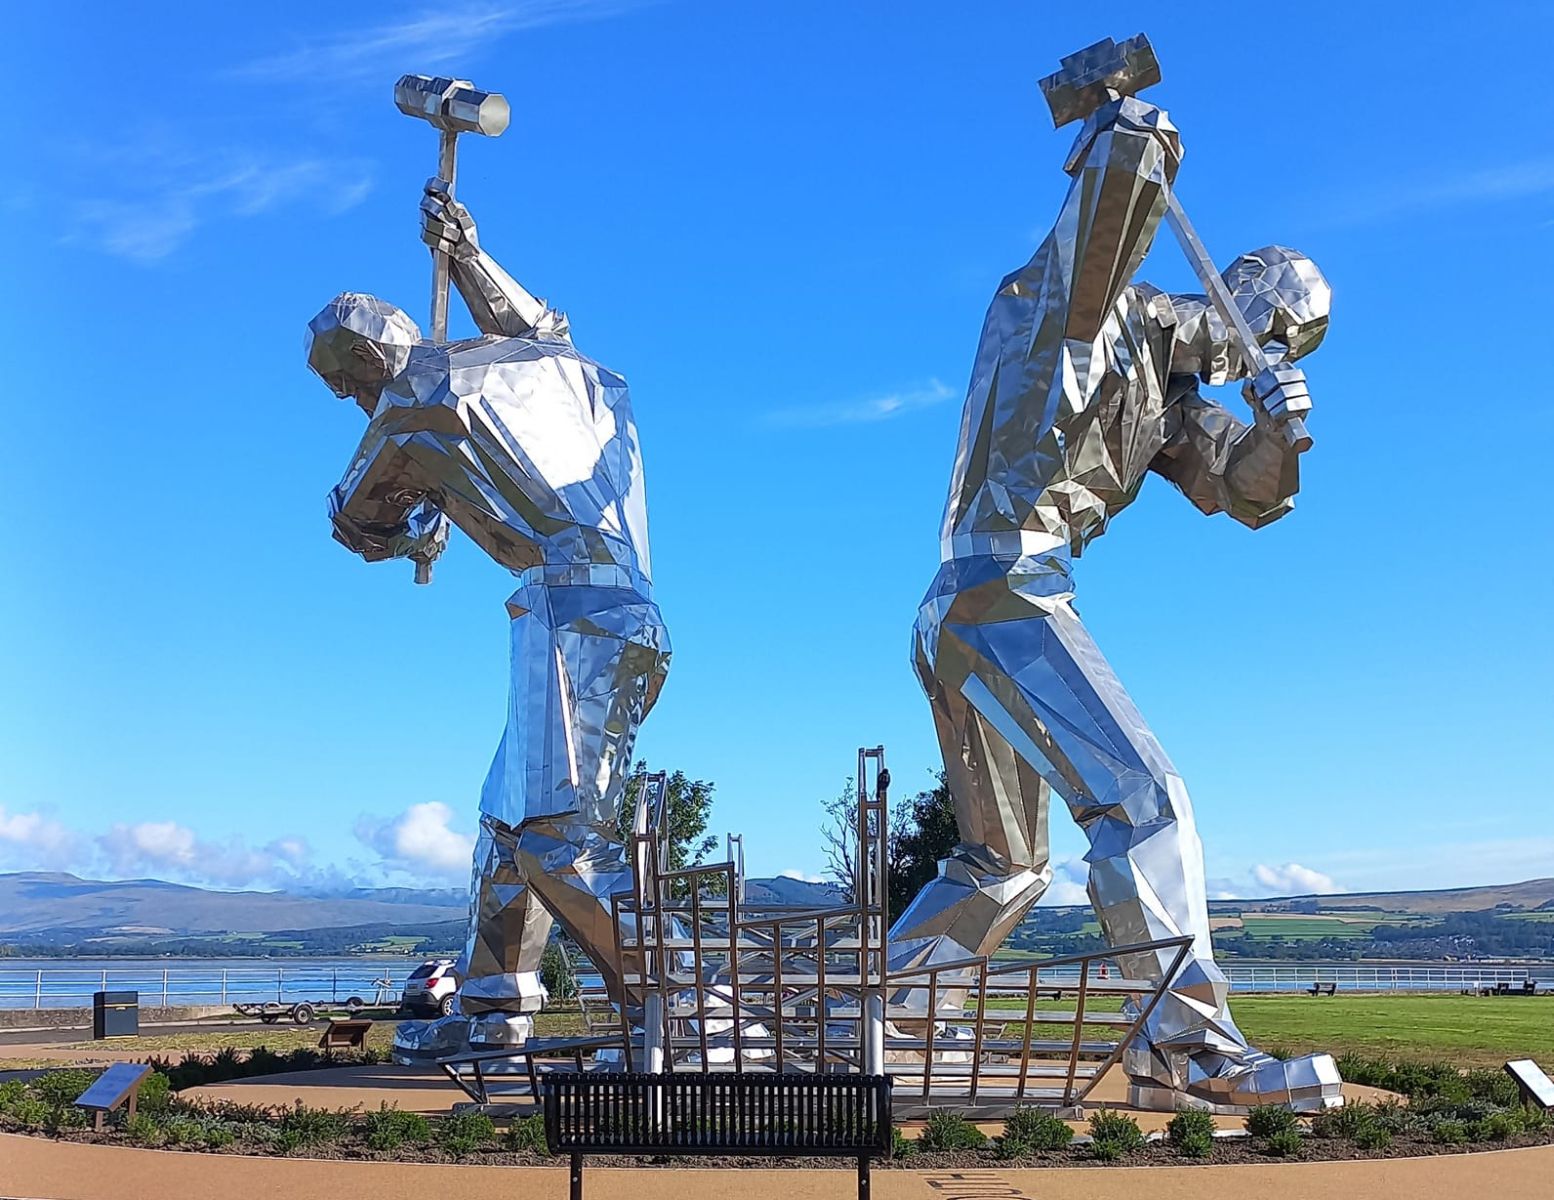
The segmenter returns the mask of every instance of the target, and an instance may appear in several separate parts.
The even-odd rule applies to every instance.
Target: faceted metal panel
[[[371,416],[364,438],[329,503],[335,538],[367,560],[411,558],[424,579],[455,524],[519,580],[507,606],[512,632],[511,691],[503,736],[483,788],[460,1001],[473,1040],[512,1041],[544,999],[535,974],[554,918],[599,965],[614,960],[609,895],[629,887],[629,868],[613,830],[637,730],[664,684],[670,656],[669,637],[652,598],[641,454],[625,381],[575,349],[565,317],[528,293],[480,248],[474,223],[442,179],[427,184],[422,206],[423,240],[451,259],[451,275],[483,336],[445,343],[427,342],[404,312],[379,299],[347,292],[330,303],[309,326],[308,363],[338,395],[353,397]],[[446,1044],[446,1030],[409,1031],[406,1044]]]
[[[1054,228],[1026,265],[1003,280],[988,311],[971,376],[941,535],[942,564],[917,614],[912,660],[932,708],[962,841],[891,932],[893,970],[991,954],[1049,884],[1048,806],[1055,791],[1088,838],[1089,894],[1110,947],[1190,934],[1194,948],[1125,1060],[1138,1097],[1154,1106],[1286,1103],[1307,1109],[1337,1102],[1339,1076],[1326,1055],[1280,1063],[1249,1048],[1228,1012],[1226,979],[1212,959],[1201,845],[1185,785],[1075,611],[1072,562],[1136,496],[1150,471],[1166,477],[1204,513],[1223,512],[1256,529],[1292,508],[1302,445],[1290,445],[1283,425],[1310,410],[1304,375],[1291,361],[1315,347],[1326,327],[1331,291],[1311,260],[1278,246],[1240,257],[1222,277],[1273,365],[1248,384],[1249,422],[1199,392],[1199,385],[1244,378],[1257,368],[1204,296],[1171,296],[1132,278],[1156,235],[1181,159],[1180,137],[1163,110],[1111,89],[1151,83],[1150,58],[1131,43],[1082,53],[1044,85],[1061,120],[1092,106],[1064,167],[1074,180]],[[1171,954],[1118,955],[1125,975],[1154,982],[1166,978]],[[1149,602],[1140,619],[1170,622],[1169,601]]]

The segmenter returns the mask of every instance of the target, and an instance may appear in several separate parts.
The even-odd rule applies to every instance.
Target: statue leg
[[[1228,1013],[1228,984],[1212,959],[1201,846],[1184,784],[1063,593],[1032,596],[988,584],[927,603],[918,627],[924,674],[946,752],[971,799],[961,836],[969,844],[1017,825],[1030,788],[1023,767],[1060,795],[1089,839],[1089,893],[1108,945],[1118,946],[1187,934],[1193,938],[1188,963],[1174,978],[1125,1061],[1139,1099],[1153,1105],[1289,1103],[1318,1108],[1337,1095],[1338,1075],[1326,1055],[1280,1063],[1250,1049]],[[961,902],[958,922],[942,922],[960,947],[989,953],[1035,898],[968,895]],[[1175,951],[1119,956],[1126,976],[1158,984],[1164,978]],[[957,861],[985,851],[961,846],[941,877],[951,881]],[[917,953],[944,960],[952,953],[935,948]]]
[[[461,977],[460,1008],[465,1015],[475,1017],[492,1011],[508,1015],[537,1012],[542,998],[537,982],[540,960],[554,920],[525,882],[515,862],[517,832],[493,818],[483,816],[474,857],[468,937],[458,968]]]
[[[539,585],[521,589],[508,603],[513,616],[513,688],[507,733],[482,795],[482,814],[517,831],[511,857],[526,894],[553,916],[602,973],[613,997],[620,999],[614,967],[615,936],[609,896],[629,888],[631,876],[616,826],[638,727],[655,702],[667,673],[670,651],[666,630],[652,601],[630,589]],[[517,950],[515,960],[538,964],[544,938]],[[526,939],[536,936],[527,924],[521,934]],[[530,987],[519,979],[518,992]]]

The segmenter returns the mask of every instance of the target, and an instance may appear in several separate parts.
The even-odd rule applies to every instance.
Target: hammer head
[[[1132,95],[1161,81],[1161,71],[1147,36],[1141,33],[1121,43],[1107,38],[1061,59],[1060,71],[1038,81],[1052,114],[1055,127],[1083,119],[1114,95]]]
[[[468,80],[406,74],[396,83],[394,95],[396,105],[402,113],[426,120],[440,131],[456,133],[470,132],[493,136],[501,134],[509,125],[510,111],[508,103],[503,95],[476,90]]]

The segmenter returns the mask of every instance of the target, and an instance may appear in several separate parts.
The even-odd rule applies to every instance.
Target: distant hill
[[[385,932],[464,921],[468,907],[464,888],[360,888],[325,894],[246,891],[226,892],[148,879],[121,881],[86,880],[64,873],[0,873],[0,939],[61,941],[105,937],[167,938],[172,936],[233,933],[271,933],[369,927]],[[755,903],[818,905],[833,902],[836,892],[831,886],[783,878],[747,880],[747,898]]]
[[[1514,910],[1533,911],[1554,907],[1554,878],[1541,878],[1518,883],[1451,889],[1296,896],[1251,900],[1218,900],[1210,902],[1211,914],[1287,909],[1293,902],[1313,911],[1339,913],[1358,910],[1376,910],[1423,915],[1436,915],[1454,912],[1479,912],[1507,906]]]
[[[236,932],[268,932],[370,925],[431,924],[462,918],[467,910],[462,892],[444,888],[420,892],[420,899],[410,899],[415,889],[387,889],[389,898],[376,897],[373,889],[359,889],[349,895],[326,897],[250,891],[224,892],[155,880],[103,881],[82,879],[70,874],[26,872],[0,875],[0,935],[33,935],[77,931],[81,934],[122,933],[153,935]]]

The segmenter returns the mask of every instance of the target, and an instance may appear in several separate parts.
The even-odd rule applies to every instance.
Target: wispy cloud
[[[289,49],[244,63],[226,72],[230,77],[261,82],[307,81],[337,83],[396,75],[408,68],[421,71],[468,58],[500,36],[562,23],[600,19],[642,6],[643,0],[514,0],[508,3],[442,5],[376,26],[327,34],[301,40]]]
[[[112,180],[132,179],[132,186],[112,194],[78,200],[68,212],[65,240],[147,265],[165,258],[186,242],[201,225],[218,218],[253,218],[284,206],[303,203],[324,215],[337,215],[361,203],[373,186],[373,165],[366,160],[313,158],[275,159],[248,152],[225,150],[213,159],[143,147],[140,171],[134,174],[113,173]]]
[[[771,428],[819,428],[851,424],[878,422],[937,405],[956,394],[937,379],[930,379],[926,384],[870,398],[791,407],[770,411],[764,414],[763,422]]]
[[[1256,864],[1244,877],[1229,879],[1212,879],[1208,881],[1208,892],[1212,899],[1255,899],[1272,897],[1337,894],[1347,890],[1326,873],[1292,862],[1280,865]]]
[[[419,879],[459,880],[468,877],[476,838],[450,828],[455,815],[448,805],[435,801],[416,803],[387,821],[365,816],[358,820],[354,831],[357,839],[381,856],[385,866]]]
[[[1543,158],[1480,168],[1413,181],[1393,179],[1384,190],[1348,192],[1330,198],[1317,209],[1334,225],[1357,225],[1375,223],[1406,214],[1506,201],[1554,193],[1554,158]]]

